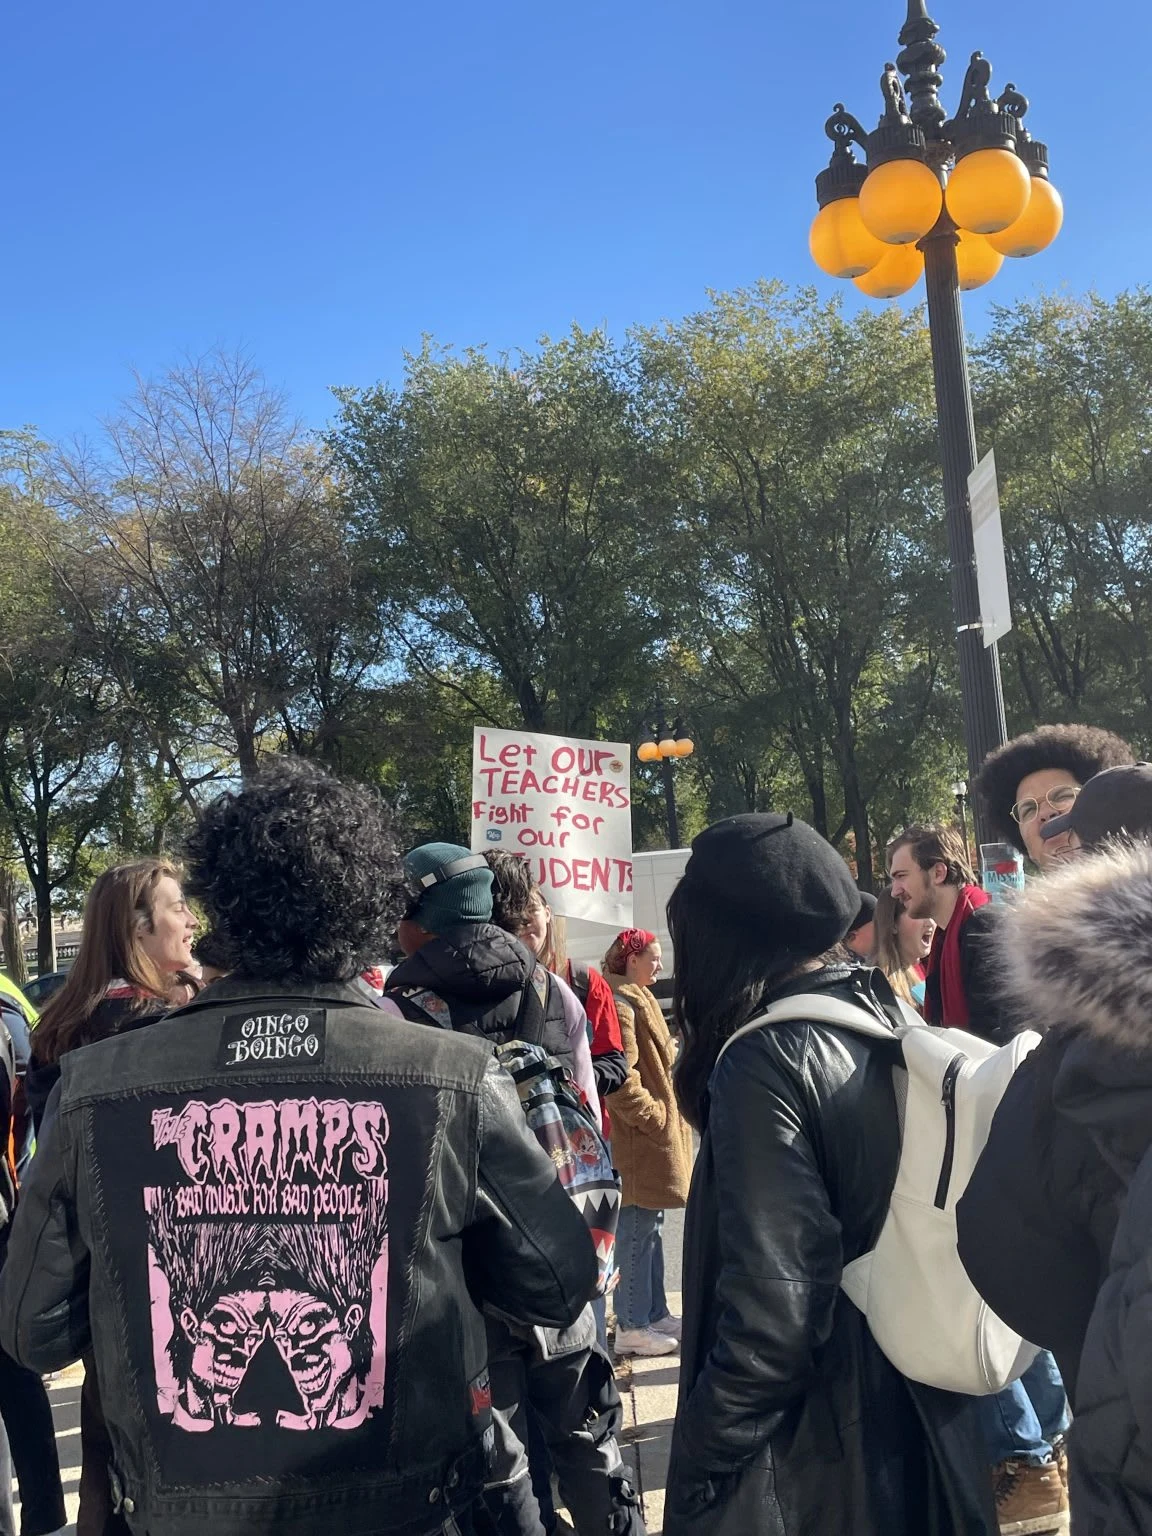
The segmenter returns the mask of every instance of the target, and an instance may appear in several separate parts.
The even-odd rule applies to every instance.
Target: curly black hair
[[[309,761],[280,757],[234,792],[223,793],[209,806],[187,842],[188,891],[204,904],[220,963],[239,975],[279,982],[349,980],[390,950],[393,931],[406,897],[398,839],[388,811],[368,788],[340,781]]]
[[[227,971],[231,964],[231,951],[226,941],[221,939],[213,930],[209,930],[197,937],[192,946],[192,957],[201,964],[216,970]]]
[[[493,874],[493,924],[517,936],[527,923],[539,887],[526,859],[519,855],[504,851],[488,850],[484,856]]]
[[[1018,826],[1011,814],[1020,782],[1030,774],[1050,769],[1062,769],[1070,774],[1082,785],[1106,768],[1132,763],[1136,759],[1132,748],[1118,735],[1096,727],[1076,724],[1044,726],[1014,739],[995,751],[985,760],[974,787],[983,802],[989,823],[997,836],[1023,852],[1027,851]]]

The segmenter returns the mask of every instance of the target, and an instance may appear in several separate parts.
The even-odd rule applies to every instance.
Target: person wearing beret
[[[685,1115],[702,1134],[686,1215],[681,1376],[667,1483],[664,1536],[993,1536],[996,1530],[991,1484],[973,1400],[910,1383],[883,1356],[863,1316],[839,1288],[843,1267],[872,1248],[887,1210],[898,1164],[900,1133],[893,1080],[898,1044],[805,1019],[751,1029],[717,1060],[724,1042],[777,999],[812,992],[855,1004],[886,1023],[901,1017],[882,973],[854,963],[842,943],[860,909],[860,895],[843,860],[813,829],[790,815],[759,814],[731,817],[700,834],[667,910],[676,956],[674,1007],[683,1041],[675,1082]]]

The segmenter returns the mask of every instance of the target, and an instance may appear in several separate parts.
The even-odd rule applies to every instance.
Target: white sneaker
[[[670,1314],[660,1320],[649,1325],[650,1330],[663,1336],[671,1338],[679,1342],[681,1338],[682,1320]]]
[[[678,1347],[678,1340],[651,1328],[629,1330],[617,1329],[615,1341],[615,1352],[618,1357],[627,1356],[645,1356],[652,1357],[665,1355],[675,1352]]]

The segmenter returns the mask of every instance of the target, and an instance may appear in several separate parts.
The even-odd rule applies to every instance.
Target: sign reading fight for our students
[[[480,853],[496,847],[526,857],[555,914],[626,927],[632,923],[632,849],[629,749],[625,744],[590,741],[479,726],[474,731],[472,849]]]

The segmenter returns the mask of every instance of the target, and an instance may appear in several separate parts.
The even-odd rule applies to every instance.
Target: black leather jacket
[[[862,1315],[839,1289],[843,1267],[875,1244],[899,1162],[899,1132],[891,1073],[899,1048],[826,1025],[795,1021],[750,1032],[725,1053],[710,1081],[710,1107],[687,1209],[684,1261],[684,1323],[679,1405],[673,1435],[664,1531],[674,1536],[993,1536],[995,1521],[979,1423],[962,1399],[907,1382],[881,1354]],[[807,976],[779,994],[826,990],[845,1001],[867,1000],[873,987],[871,971],[836,967]]]
[[[0,1284],[0,1343],[36,1371],[56,1370],[92,1349],[114,1452],[114,1492],[133,1530],[156,1536],[308,1536],[331,1529],[345,1536],[436,1532],[483,1487],[490,1402],[482,1302],[523,1324],[567,1327],[595,1288],[596,1262],[586,1226],[527,1129],[514,1087],[485,1044],[385,1017],[345,983],[291,990],[231,980],[211,985],[189,1007],[144,1030],[75,1051],[64,1058],[56,1105],[26,1185]]]

